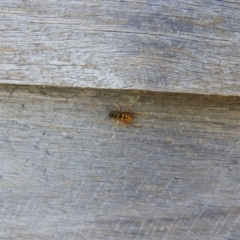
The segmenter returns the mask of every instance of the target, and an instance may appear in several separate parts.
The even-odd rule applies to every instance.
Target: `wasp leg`
[[[123,122],[120,122],[127,128],[129,128],[129,125]]]

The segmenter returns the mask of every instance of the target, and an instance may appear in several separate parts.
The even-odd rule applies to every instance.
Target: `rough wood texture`
[[[0,107],[1,111],[0,126],[0,157],[1,161],[0,176],[0,239],[124,239],[203,240],[240,240],[240,193],[239,189],[240,151],[240,99],[236,97],[223,97],[151,93],[135,91],[85,90],[69,88],[53,88],[14,86],[0,86]],[[107,114],[105,105],[114,104],[117,99],[124,106],[133,105],[137,114],[134,125],[128,129],[122,125],[117,128],[114,121],[104,119]]]
[[[50,0],[0,0],[0,26],[1,30],[0,41],[1,58],[0,65],[0,82],[4,83],[42,85],[91,87],[95,88],[138,89],[173,92],[182,92],[227,95],[240,95],[240,84],[239,80],[240,72],[240,34],[239,30],[240,14],[240,6],[239,1],[180,0],[162,1],[157,0],[99,1],[72,1],[66,0],[58,1]]]

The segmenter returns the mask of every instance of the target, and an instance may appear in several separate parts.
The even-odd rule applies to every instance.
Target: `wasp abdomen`
[[[126,113],[119,114],[120,116],[119,117],[120,119],[118,120],[128,123],[132,122],[132,116],[130,114]]]
[[[107,112],[110,114],[108,114],[108,118],[113,119],[114,119],[125,124],[126,125],[130,124],[133,120],[133,116],[132,116],[131,112],[127,112],[121,111],[119,106],[118,105],[118,109],[113,106],[111,107],[117,110],[112,110]],[[108,108],[106,109],[108,110]]]

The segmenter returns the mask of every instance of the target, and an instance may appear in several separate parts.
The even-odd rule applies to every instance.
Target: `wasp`
[[[126,127],[133,122],[133,112],[127,110],[123,111],[121,111],[119,103],[115,103],[117,104],[117,107],[113,106],[106,106],[106,108],[108,112],[108,116],[105,118],[113,119],[117,121],[117,125],[119,125],[119,122],[124,123]]]

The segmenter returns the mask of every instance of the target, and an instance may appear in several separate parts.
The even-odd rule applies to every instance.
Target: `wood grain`
[[[240,151],[240,98],[183,94],[166,94],[137,91],[119,91],[70,88],[54,88],[30,86],[0,86],[0,157],[1,161],[0,176],[0,239],[140,239],[233,240],[240,239],[240,193],[239,189]],[[104,119],[107,115],[105,106],[117,101],[123,106],[133,105],[136,116],[134,124],[129,129],[122,125],[117,127],[114,121]]]
[[[239,77],[240,73],[240,35],[239,31],[240,13],[240,5],[238,1],[176,0],[168,1],[146,0],[138,1],[134,0],[120,1],[111,0],[107,1],[85,0],[80,1],[28,0],[2,0],[0,4],[0,26],[1,30],[0,41],[1,60],[0,65],[0,83],[64,86],[71,86],[110,89],[137,89],[167,92],[181,92],[224,95],[240,95]]]

